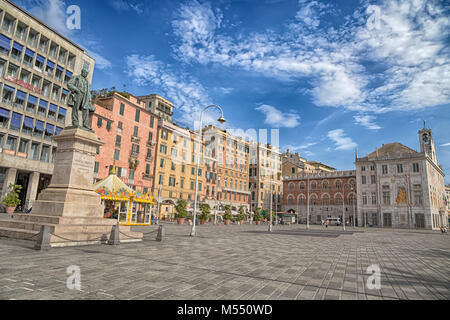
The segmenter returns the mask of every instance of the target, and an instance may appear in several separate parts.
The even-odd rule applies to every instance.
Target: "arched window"
[[[354,194],[350,194],[348,198],[348,203],[349,205],[353,205],[356,204],[355,199],[355,198]]]
[[[317,183],[316,182],[312,182],[311,185],[311,189],[315,190],[316,188],[317,190]]]
[[[296,185],[292,182],[288,184],[288,189],[290,190],[294,190],[295,186]]]
[[[338,179],[335,183],[336,189],[342,189],[342,182],[339,180]]]
[[[299,188],[301,189],[299,190],[304,190],[306,187],[304,182],[300,182]]]
[[[310,198],[310,204],[313,205],[318,205],[318,200],[316,195],[312,195]]]
[[[343,200],[341,195],[339,194],[335,196],[334,201],[335,205],[341,205],[343,204]]]
[[[328,181],[324,181],[322,184],[322,188],[324,189],[328,189]]]
[[[288,205],[294,205],[294,197],[291,195],[289,195],[287,201],[288,199]]]
[[[330,204],[330,199],[328,195],[323,195],[322,198],[322,205],[327,206]]]
[[[306,197],[303,195],[301,195],[298,200],[298,204],[301,205],[306,205]]]

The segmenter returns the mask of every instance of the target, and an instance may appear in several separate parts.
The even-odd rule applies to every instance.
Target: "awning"
[[[46,62],[45,61],[45,58],[41,56],[38,54],[36,58],[36,60],[42,63]]]
[[[11,39],[1,34],[0,35],[0,47],[1,47],[9,51],[11,48]]]
[[[39,103],[39,106],[44,108],[47,109],[48,103],[47,101],[41,99]]]
[[[46,127],[46,132],[51,135],[54,135],[55,131],[55,126],[50,124],[47,124]]]
[[[59,109],[59,115],[64,116],[66,116],[66,109],[65,109],[61,107]]]
[[[34,58],[35,53],[31,50],[27,49],[26,48],[25,55],[27,55],[29,57]]]
[[[10,118],[10,110],[4,109],[5,108],[0,108],[0,116],[8,119]]]
[[[62,72],[64,72],[64,68],[58,65],[57,64],[57,69],[61,71]]]
[[[56,105],[52,104],[50,104],[50,106],[49,110],[55,113],[57,112],[57,108],[58,108]]]
[[[16,42],[13,43],[13,48],[21,52],[22,52],[23,48],[23,46]]]
[[[69,93],[69,91],[68,90],[63,88],[62,90],[63,94],[68,95]]]
[[[23,115],[18,113],[13,112],[13,114],[11,120],[11,127],[20,128]]]
[[[36,120],[35,130],[42,132],[44,131],[44,123],[42,121]]]
[[[4,86],[4,90],[11,91],[12,93],[15,89],[15,88],[5,85]]]
[[[48,66],[53,69],[55,67],[55,63],[54,63],[49,60],[47,62],[47,66]]]
[[[18,98],[25,101],[26,99],[26,93],[22,91],[18,90],[17,90],[16,94],[16,98]]]
[[[56,127],[56,135],[59,135],[63,129],[64,128]]]
[[[70,71],[66,71],[66,77],[67,75],[70,79],[72,77],[72,73]]]
[[[34,128],[33,121],[34,123],[33,118],[25,116],[24,123],[23,125],[28,128],[32,128],[30,129]]]
[[[30,95],[29,94],[28,102],[35,105],[37,104],[37,97]]]

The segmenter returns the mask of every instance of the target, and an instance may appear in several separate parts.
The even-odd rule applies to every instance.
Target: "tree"
[[[260,208],[256,208],[254,212],[254,220],[257,221],[262,221],[263,219],[262,213],[262,209]]]
[[[224,220],[232,220],[233,218],[232,214],[231,207],[230,205],[225,205],[224,209],[225,211],[225,213],[223,217]]]
[[[199,215],[199,219],[204,221],[208,221],[210,218],[211,217],[210,208],[209,204],[203,203],[205,204],[200,204],[200,209],[202,213]]]
[[[176,205],[175,208],[177,212],[177,218],[186,218],[188,215],[187,208],[187,201],[185,200],[179,199],[181,200],[178,200]]]

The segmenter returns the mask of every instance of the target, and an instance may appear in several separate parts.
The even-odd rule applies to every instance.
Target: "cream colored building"
[[[272,204],[272,210],[277,212],[281,211],[282,203],[283,186],[282,177],[282,165],[281,154],[277,148],[273,147],[269,144],[263,144],[254,142],[250,142],[249,147],[250,158],[249,179],[250,191],[251,193],[250,208],[253,213],[255,209],[260,208],[266,210],[270,209]]]
[[[30,208],[41,190],[48,186],[54,167],[53,163],[58,144],[51,139],[53,135],[58,135],[70,121],[71,109],[67,107],[66,101],[69,93],[67,84],[73,75],[80,74],[84,65],[89,68],[88,81],[92,82],[95,60],[88,56],[85,50],[69,39],[54,30],[9,0],[0,0],[0,162],[0,197],[4,196],[10,183],[20,184],[24,188],[21,197],[24,210]]]
[[[444,223],[448,221],[445,198],[444,173],[437,161],[431,129],[425,128],[419,131],[420,153],[399,143],[391,143],[385,145],[364,157],[356,158],[356,166],[358,198],[358,221],[361,226],[365,223],[373,226],[401,228],[420,228],[437,230]]]
[[[250,211],[249,198],[250,200],[250,193],[248,189],[249,183],[249,165],[249,143],[241,138],[232,135],[226,131],[214,126],[206,126],[203,130],[206,146],[205,150],[206,167],[212,169],[211,173],[214,177],[213,182],[217,183],[210,188],[216,188],[216,195],[209,198],[211,207],[218,209],[221,214],[225,205],[230,205],[233,213],[237,213],[240,207],[243,207],[246,212]]]
[[[294,175],[301,173],[313,173],[334,172],[337,170],[329,166],[316,161],[307,161],[305,158],[301,157],[299,153],[292,154],[289,149],[282,155],[282,173],[283,177]]]

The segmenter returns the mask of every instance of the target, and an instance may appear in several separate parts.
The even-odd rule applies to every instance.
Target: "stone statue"
[[[89,112],[95,112],[95,106],[92,105],[92,102],[90,90],[90,85],[87,78],[88,74],[88,69],[84,67],[82,70],[81,75],[74,76],[68,83],[68,87],[70,91],[67,104],[72,108],[72,126],[82,128],[87,130],[92,131],[89,122]],[[82,112],[82,124],[80,125],[79,117],[79,113],[80,109]]]

